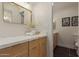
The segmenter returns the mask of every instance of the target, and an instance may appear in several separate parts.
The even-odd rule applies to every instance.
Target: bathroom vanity
[[[12,57],[25,57],[23,56],[28,57],[43,57],[47,56],[47,37],[44,35],[36,35],[32,36],[28,36],[24,37],[26,36],[18,37],[17,40],[13,39],[16,41],[12,41],[10,38],[11,41],[5,41],[7,42],[3,41],[1,44],[0,42],[0,56],[2,56],[6,57],[4,56],[9,57],[7,56]],[[23,39],[23,40],[20,39],[24,38]],[[18,41],[18,39],[19,39],[19,40]],[[5,43],[4,44],[4,42],[5,42]]]

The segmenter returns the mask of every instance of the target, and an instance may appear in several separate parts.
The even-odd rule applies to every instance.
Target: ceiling
[[[76,6],[78,5],[78,2],[54,2],[54,6],[53,4],[54,9],[57,9],[65,7]]]

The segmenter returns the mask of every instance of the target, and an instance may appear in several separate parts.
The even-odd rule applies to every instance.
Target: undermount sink
[[[28,35],[36,35],[40,33],[41,32],[37,31],[34,30],[26,33],[24,34]]]

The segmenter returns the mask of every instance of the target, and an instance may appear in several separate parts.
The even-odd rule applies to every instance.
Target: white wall
[[[29,27],[23,24],[14,24],[4,23],[0,23],[0,37],[12,37],[21,36],[25,34],[25,32],[26,32],[30,31]]]
[[[74,48],[74,43],[73,34],[77,33],[78,31],[78,27],[71,27],[73,26],[67,27],[62,27],[62,19],[63,17],[67,17],[78,16],[78,4],[74,2],[75,3],[69,2],[71,3],[65,3],[61,2],[63,3],[54,3],[53,10],[53,21],[57,22],[56,23],[56,31],[58,31],[60,36],[59,37],[58,45],[65,47],[72,48]]]
[[[53,56],[53,41],[52,37],[53,39],[52,30],[52,7],[51,3],[36,3],[36,5],[32,6],[32,17],[33,23],[37,26],[35,27],[41,31],[46,32],[48,36],[48,44],[49,42],[48,47],[48,56]]]

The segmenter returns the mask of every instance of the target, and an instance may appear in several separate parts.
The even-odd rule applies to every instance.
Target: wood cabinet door
[[[59,33],[54,33],[53,36],[53,51],[57,45],[59,36]]]
[[[47,55],[47,38],[41,38],[40,41],[40,56],[42,57],[46,57]]]
[[[29,56],[32,57],[40,57],[40,51],[39,44],[39,40],[38,39],[36,40],[30,41],[29,44]]]
[[[13,46],[2,49],[0,49],[0,56],[6,57],[4,56],[15,57],[21,57],[26,56],[24,57],[28,56],[28,42],[26,42],[24,43],[18,44]]]

